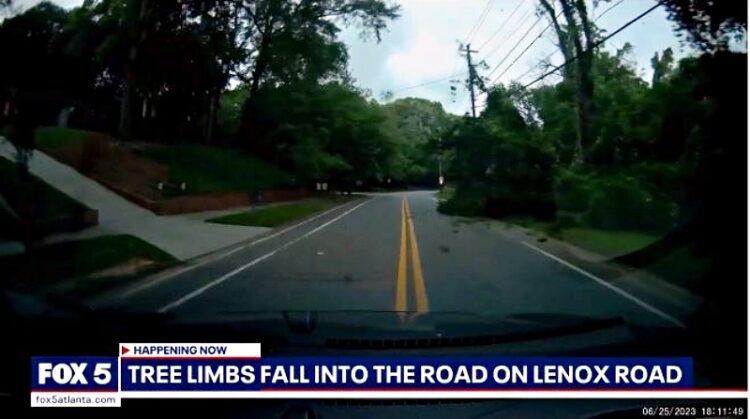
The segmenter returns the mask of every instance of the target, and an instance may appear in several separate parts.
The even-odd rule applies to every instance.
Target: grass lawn
[[[155,148],[144,152],[145,156],[169,167],[170,173],[170,180],[175,183],[186,182],[188,194],[232,192],[252,192],[264,189],[284,187],[289,185],[291,180],[289,175],[275,167],[258,159],[236,150],[194,145],[175,145]]]
[[[710,260],[696,253],[694,246],[681,246],[654,263],[644,267],[666,279],[678,284],[694,289],[697,289],[701,277],[707,274],[710,267]]]
[[[612,231],[581,227],[574,227],[561,230],[560,237],[565,241],[569,242],[585,249],[599,253],[608,256],[616,256],[629,253],[647,246],[658,240],[660,236],[641,232],[623,231]]]
[[[155,262],[170,262],[175,260],[172,256],[153,246],[135,237],[127,235],[114,235],[48,245],[36,249],[27,264],[26,255],[20,254],[4,256],[0,257],[0,264],[3,268],[4,275],[17,280],[20,288],[27,288],[48,285],[67,279],[80,277],[122,264],[133,259],[143,259]]]
[[[660,235],[641,232],[608,230],[585,227],[571,227],[557,228],[553,222],[543,222],[524,217],[510,217],[504,221],[519,225],[533,231],[539,232],[567,242],[582,248],[602,255],[611,257],[623,255],[645,247],[659,239]]]
[[[437,196],[438,200],[442,201],[446,201],[450,199],[454,195],[455,191],[453,187],[445,185],[442,189],[438,191]]]
[[[57,127],[40,127],[35,132],[35,140],[37,148],[44,151],[49,151],[74,142],[79,142],[84,140],[93,136],[107,136],[105,134],[89,131]]]
[[[246,212],[224,216],[208,220],[208,222],[223,224],[250,226],[275,227],[292,221],[304,218],[308,216],[331,208],[346,202],[348,198],[338,198],[318,199],[295,203],[283,204]]]
[[[291,177],[285,172],[270,164],[241,151],[234,149],[185,144],[147,147],[143,152],[133,155],[134,160],[149,160],[166,166],[169,171],[169,179],[153,179],[154,184],[164,180],[175,186],[185,181],[188,190],[184,191],[171,187],[161,192],[162,196],[167,197],[179,195],[207,194],[229,192],[255,192],[266,189],[282,188],[291,185]],[[91,151],[96,149],[97,142],[93,140],[110,138],[108,134],[67,128],[43,127],[36,130],[36,145],[40,150],[54,155],[70,146],[74,150],[84,146],[82,153],[86,155],[85,141]],[[116,180],[108,179],[117,185]]]

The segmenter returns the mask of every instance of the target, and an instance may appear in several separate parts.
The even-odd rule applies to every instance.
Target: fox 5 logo
[[[118,386],[118,362],[116,357],[33,357],[32,362],[32,389],[45,390],[116,390]]]

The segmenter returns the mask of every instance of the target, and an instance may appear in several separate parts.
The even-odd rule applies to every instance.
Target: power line
[[[527,75],[537,68],[536,66],[531,66],[528,70],[521,75],[515,78],[518,80],[522,79]],[[558,51],[554,50],[556,51],[553,51],[541,60],[541,61],[545,61],[549,59],[557,53]]]
[[[593,46],[580,54],[578,54],[549,71],[523,86],[523,88],[527,88],[532,85],[540,81],[576,60],[580,58],[581,55],[590,53],[596,48],[625,29],[644,17],[662,5],[660,1],[656,4],[639,15],[632,19],[610,34],[609,35],[593,44]]]
[[[465,44],[470,42],[473,37],[479,29],[483,24],[486,19],[491,8],[495,0],[488,0],[487,4],[481,13],[477,21],[465,38]]]
[[[488,75],[487,78],[491,77],[494,73],[510,56],[520,44],[536,26],[543,17],[539,16],[536,21],[532,24],[519,40],[516,43],[513,47],[497,65],[493,69]]]
[[[437,83],[451,79],[455,77],[464,73],[465,72],[459,72],[446,77],[445,77],[424,82],[417,84],[396,89],[395,89],[390,92],[394,93],[417,88]]]
[[[499,26],[497,30],[477,49],[481,51],[485,47],[489,44],[489,43],[504,27],[507,23],[515,14],[520,8],[520,6],[524,4],[524,0],[520,0],[516,7],[513,10]]]
[[[487,4],[478,17],[477,20],[465,38],[463,44],[467,44],[469,41],[469,37],[474,33],[477,28],[485,18],[490,9],[490,7],[494,0],[488,0]],[[459,62],[460,55],[457,54],[453,64],[451,72],[451,76],[445,78],[440,80],[440,81],[454,77],[458,76],[460,74],[457,70],[457,66]],[[461,49],[459,45],[459,52]],[[415,87],[420,87],[419,85]]]
[[[624,0],[620,0],[609,7],[597,16],[594,20],[596,22],[602,17],[612,10],[617,7],[624,2]],[[518,59],[535,43],[552,24],[551,21],[547,28],[526,48],[522,54],[518,56],[516,60],[508,67],[506,69],[503,73],[507,72]],[[535,69],[535,67],[531,67],[525,72],[520,76],[515,79],[519,80],[527,75]],[[553,56],[556,52],[555,50],[541,60],[543,61],[547,60]],[[496,78],[493,83],[497,81],[502,75],[502,74]],[[559,18],[560,14],[559,12],[556,18]]]
[[[538,40],[542,38],[542,37],[552,25],[551,21],[537,36],[537,37],[530,42],[524,49],[492,82],[493,84],[503,76],[509,69],[513,67],[513,66]],[[561,12],[554,18],[557,19],[563,13]]]
[[[461,72],[453,71],[450,76],[428,81],[421,83],[392,90],[393,93],[409,90],[449,80],[467,72]],[[507,72],[543,35],[552,26],[551,22],[505,69],[502,73],[495,78],[493,84]],[[491,40],[519,9],[525,0],[521,0],[518,4],[500,27],[479,49],[481,49],[488,44]],[[489,10],[491,5],[494,0],[489,0],[485,8],[472,29],[469,34],[470,35],[481,25]],[[539,21],[538,19],[522,37],[498,65],[493,70],[488,77],[504,62],[530,31]],[[594,20],[595,23],[603,16],[624,2],[624,0],[619,0],[599,14]],[[519,80],[527,75],[536,68],[532,67],[518,77]],[[543,61],[552,57],[557,52],[554,51],[541,60]],[[555,72],[565,65],[565,63],[551,71],[548,75]],[[527,20],[531,13],[527,13],[525,17]],[[615,32],[604,40],[609,39]],[[499,49],[498,48],[501,44],[492,51]],[[634,23],[629,21],[628,25]],[[598,42],[595,46],[601,45]],[[574,57],[572,61],[579,57]],[[558,13],[557,18],[561,15]],[[617,30],[624,29],[624,27]],[[456,66],[454,64],[454,71]],[[458,60],[454,63],[457,64]]]
[[[513,30],[509,31],[509,35],[514,33],[524,26],[529,17],[533,15],[534,10],[533,8],[527,12],[519,21],[518,25],[515,26]],[[489,58],[491,56],[503,46],[504,46],[507,41],[512,38],[512,36],[508,36],[495,46],[490,52],[485,55],[485,58]]]
[[[624,2],[626,0],[619,0],[619,1],[615,3],[603,11],[596,17],[594,21],[596,21],[598,20],[605,15],[610,11],[618,6]]]

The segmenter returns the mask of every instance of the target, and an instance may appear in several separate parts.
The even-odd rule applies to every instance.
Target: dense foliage
[[[665,232],[677,227],[694,211],[689,200],[690,180],[710,139],[705,136],[703,125],[715,106],[710,97],[704,96],[705,84],[711,82],[704,72],[712,57],[686,58],[676,64],[662,60],[655,60],[660,75],[650,86],[638,74],[628,58],[631,48],[627,45],[617,53],[597,52],[593,58],[594,101],[597,112],[591,129],[596,141],[585,150],[586,164],[577,164],[575,160],[576,128],[575,104],[571,86],[566,82],[524,90],[518,86],[496,88],[490,93],[486,109],[478,119],[464,121],[451,133],[450,144],[456,149],[450,176],[457,190],[454,198],[446,203],[445,210],[494,216],[531,215],[548,219],[557,218],[566,223],[574,222],[606,229],[623,229]]]
[[[298,184],[333,180],[346,185],[366,183],[395,184],[408,180],[422,180],[426,176],[424,144],[435,138],[440,122],[446,117],[439,105],[428,111],[438,114],[415,128],[394,120],[396,114],[368,99],[368,94],[356,88],[347,71],[347,47],[336,37],[342,27],[354,25],[377,40],[389,21],[398,16],[398,8],[382,0],[329,0],[313,2],[288,2],[283,0],[177,1],[133,0],[98,0],[67,11],[46,1],[0,23],[0,48],[8,58],[0,68],[0,103],[11,103],[18,118],[0,122],[18,132],[31,132],[34,126],[65,124],[72,127],[109,132],[124,140],[155,141],[165,143],[217,143],[244,150],[275,163],[296,176]],[[11,136],[18,145],[32,134]],[[420,130],[434,130],[429,138],[420,134]]]

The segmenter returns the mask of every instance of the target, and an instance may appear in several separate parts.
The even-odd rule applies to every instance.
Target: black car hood
[[[620,318],[606,318],[602,319],[562,314],[521,314],[498,318],[469,313],[441,312],[418,313],[410,312],[367,311],[281,311],[277,312],[241,312],[183,315],[170,317],[167,321],[174,327],[221,329],[232,329],[239,337],[250,330],[267,335],[283,336],[292,343],[315,342],[328,346],[365,349],[410,348],[442,346],[466,346],[488,344],[496,344],[581,333],[625,324]]]

